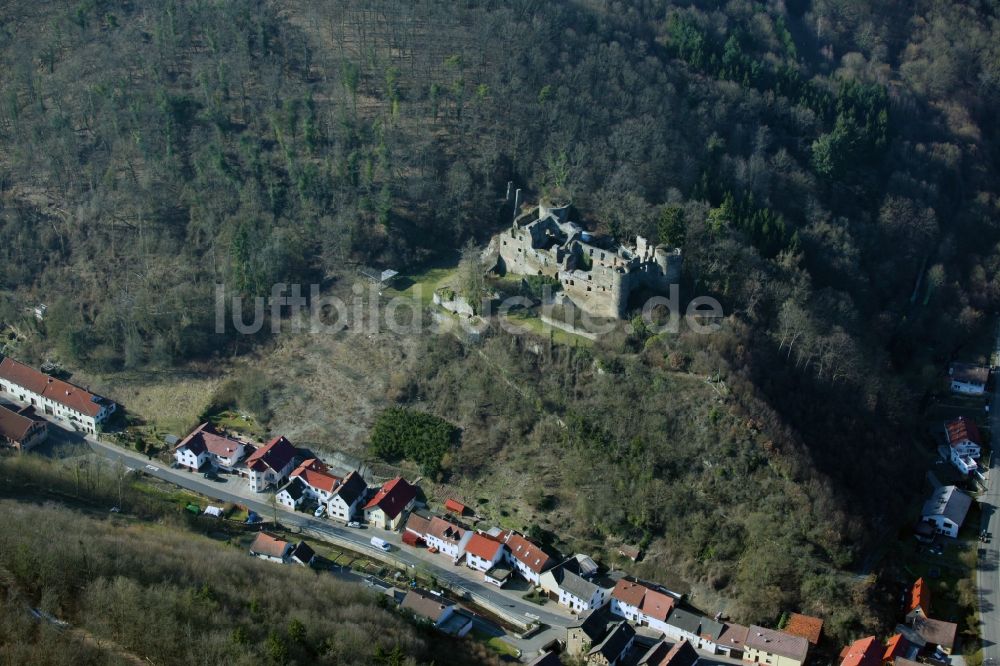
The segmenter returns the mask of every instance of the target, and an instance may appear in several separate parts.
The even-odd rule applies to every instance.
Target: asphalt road
[[[402,545],[399,534],[380,530],[339,527],[327,520],[313,518],[307,514],[291,512],[278,507],[278,519],[283,525],[304,528],[350,543],[351,549],[363,554],[372,553],[381,554],[380,550],[370,544],[371,536],[378,536],[393,545],[392,557],[411,567],[427,570],[451,589],[472,591],[509,613],[519,615],[527,621],[534,619],[554,627],[566,627],[574,622],[575,618],[547,611],[535,604],[522,600],[518,593],[507,593],[485,582],[481,583],[470,577],[474,573],[462,565],[452,565],[443,556],[427,554],[423,551],[414,551]],[[169,468],[156,461],[150,461],[144,456],[89,437],[87,441],[95,452],[106,458],[214,499],[243,505],[267,519],[274,515],[274,508],[269,501],[259,501],[225,490],[229,481],[215,481],[204,479],[202,475]]]
[[[981,544],[978,561],[977,575],[980,609],[980,632],[982,640],[984,666],[997,666],[1000,662],[1000,612],[998,608],[1000,583],[1000,520],[998,509],[1000,505],[1000,446],[996,446],[1000,439],[1000,383],[996,381],[990,409],[990,423],[993,442],[993,448],[986,491],[979,499],[983,529],[994,535],[989,543]],[[1000,327],[998,327],[996,349],[1000,352]]]

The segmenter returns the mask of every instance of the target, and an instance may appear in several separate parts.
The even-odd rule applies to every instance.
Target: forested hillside
[[[471,241],[483,242],[509,219],[501,201],[508,180],[536,194],[560,188],[590,226],[625,237],[637,234],[684,246],[684,295],[712,294],[729,315],[723,332],[712,336],[621,336],[588,351],[560,349],[536,356],[499,335],[478,355],[444,340],[429,340],[399,400],[418,402],[464,427],[462,446],[449,463],[456,477],[478,479],[487,459],[498,466],[527,442],[573,456],[602,473],[585,481],[564,465],[539,476],[564,501],[583,488],[599,501],[575,510],[578,538],[646,541],[663,555],[645,565],[648,576],[672,570],[738,600],[743,620],[762,620],[790,606],[831,616],[834,636],[877,623],[842,570],[851,567],[920,486],[910,453],[922,441],[908,417],[949,358],[962,354],[999,304],[1000,1],[861,2],[856,0],[563,2],[236,1],[191,3],[86,1],[79,3],[9,3],[0,13],[0,320],[23,323],[23,307],[44,300],[50,311],[25,351],[101,372],[167,367],[232,347],[214,334],[213,285],[219,281],[246,295],[264,294],[273,282],[311,282],[348,275],[358,263],[411,267]],[[534,386],[533,402],[511,386]],[[517,381],[495,382],[497,366]]]

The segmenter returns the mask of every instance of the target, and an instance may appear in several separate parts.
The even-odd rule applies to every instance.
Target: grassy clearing
[[[402,296],[418,300],[426,305],[432,303],[433,294],[438,288],[448,285],[453,279],[457,269],[456,263],[443,263],[412,274],[398,276],[394,281],[393,286],[384,290],[387,296]]]
[[[114,397],[123,403],[130,414],[136,415],[144,422],[153,426],[157,434],[169,433],[182,436],[197,426],[200,417],[210,403],[212,396],[222,380],[218,378],[212,378],[188,374],[180,375],[137,374],[123,379],[116,378]]]
[[[226,410],[209,418],[209,421],[218,428],[237,432],[251,437],[258,441],[262,441],[266,434],[264,427],[251,416],[242,414],[238,412],[230,410]]]
[[[479,629],[473,629],[471,635],[475,640],[484,644],[492,651],[502,657],[510,658],[515,660],[520,658],[521,651],[504,641],[498,636],[491,635]]]
[[[569,346],[579,346],[588,347],[593,345],[593,341],[587,338],[552,326],[544,322],[532,313],[523,310],[519,310],[506,315],[510,322],[527,330],[532,334],[545,339],[551,338],[554,343]]]

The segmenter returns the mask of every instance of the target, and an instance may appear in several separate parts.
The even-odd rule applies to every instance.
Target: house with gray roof
[[[605,604],[582,615],[580,620],[567,628],[566,653],[572,656],[586,654],[592,646],[600,642],[608,631],[608,627],[614,619],[610,607],[610,602]]]
[[[957,537],[959,531],[972,504],[972,498],[954,486],[944,486],[936,489],[924,505],[921,514],[921,520],[934,525],[936,533],[945,535],[953,538]]]
[[[769,629],[756,625],[750,625],[744,647],[743,662],[767,664],[774,666],[802,666],[808,656],[809,644],[807,639],[781,631]]]
[[[590,566],[593,562],[589,557],[578,555],[568,559],[540,575],[539,585],[552,599],[576,612],[581,613],[602,605],[608,597],[612,588],[601,584],[603,581],[592,577],[596,570],[596,565]]]
[[[665,632],[667,636],[675,640],[687,640],[696,648],[716,653],[718,646],[718,642],[725,628],[724,624],[684,608],[674,608],[665,621]]]
[[[623,656],[629,651],[636,637],[635,631],[628,622],[620,621],[600,643],[591,648],[587,654],[587,663],[599,666],[619,666],[622,662]]]

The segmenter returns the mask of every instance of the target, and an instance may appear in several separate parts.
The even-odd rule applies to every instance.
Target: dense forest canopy
[[[509,219],[501,201],[508,180],[535,193],[564,190],[588,224],[624,238],[639,234],[685,247],[685,289],[717,296],[731,316],[722,335],[650,341],[641,332],[593,350],[624,386],[600,396],[578,381],[594,368],[588,352],[563,350],[531,360],[512,342],[493,341],[488,353],[539,386],[541,413],[557,413],[567,426],[559,444],[590,460],[646,456],[649,467],[610,466],[621,482],[652,471],[636,492],[668,494],[670,444],[654,432],[689,437],[706,414],[671,414],[671,371],[724,376],[734,399],[697,440],[743,465],[720,476],[764,471],[776,495],[690,494],[652,505],[703,513],[727,500],[741,509],[712,519],[733,529],[722,538],[701,520],[697,538],[659,514],[604,516],[592,522],[607,535],[675,539],[689,577],[707,579],[713,557],[728,564],[711,583],[762,616],[797,602],[820,610],[844,603],[843,580],[818,576],[850,565],[910,494],[913,403],[950,358],[961,352],[999,304],[1000,2],[988,1],[861,2],[856,0],[565,2],[410,2],[367,0],[340,2],[88,2],[15,3],[0,10],[0,320],[21,320],[24,305],[43,299],[51,307],[32,349],[105,372],[179,363],[224,347],[213,331],[212,294],[216,281],[247,295],[266,293],[274,282],[308,282],[345,274],[359,262],[410,267],[471,240],[482,242]],[[477,357],[434,340],[414,378],[417,393],[444,417],[461,416],[465,443],[499,448],[550,426],[510,404],[490,418],[460,401],[515,400],[500,383],[474,383]],[[753,538],[778,514],[816,519],[786,524],[783,541],[764,549]],[[784,549],[810,559],[808,570],[789,570],[777,556]],[[552,387],[547,364],[577,373]],[[843,628],[875,621],[856,614],[842,617]],[[464,382],[478,387],[453,397],[448,387]],[[756,604],[769,585],[781,593]],[[598,424],[586,407],[611,415]],[[642,403],[643,419],[627,418]]]

